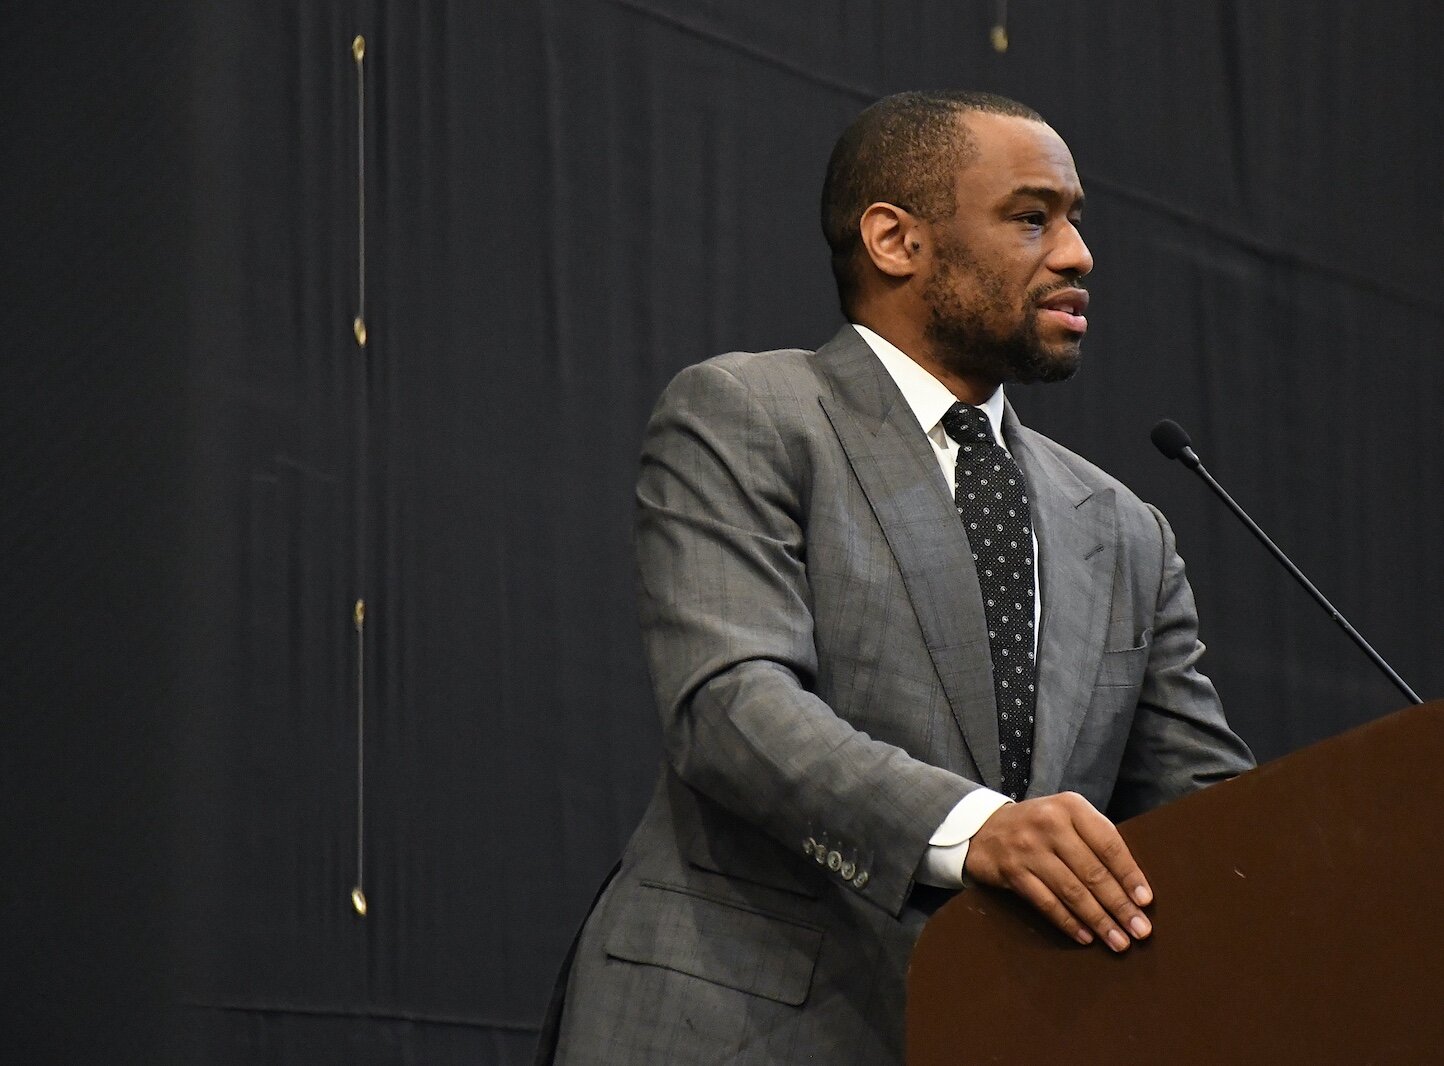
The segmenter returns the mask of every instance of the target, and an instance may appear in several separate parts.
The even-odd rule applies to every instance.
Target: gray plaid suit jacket
[[[666,759],[649,808],[577,942],[556,1056],[564,1064],[900,1063],[909,952],[927,916],[912,879],[929,837],[962,796],[982,785],[1000,788],[996,716],[983,605],[961,523],[927,440],[887,372],[856,331],[847,326],[823,349],[728,354],[683,371],[663,394],[648,428],[638,490],[637,541],[642,622],[657,704],[663,717]],[[1164,518],[1104,472],[1020,424],[1009,408],[1003,432],[1029,483],[1040,561],[1039,691],[1030,796],[1072,789],[1119,819],[1248,769],[1253,758],[1227,725],[1211,683],[1194,668],[1200,653],[1193,598]]]

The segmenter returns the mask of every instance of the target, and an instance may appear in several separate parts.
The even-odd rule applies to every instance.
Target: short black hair
[[[883,98],[864,110],[840,136],[831,154],[822,191],[821,218],[823,232],[831,250],[832,268],[844,314],[849,314],[858,286],[856,259],[860,243],[860,218],[869,205],[881,201],[895,204],[930,222],[949,218],[956,209],[954,182],[957,171],[976,154],[976,146],[957,116],[975,110],[1044,122],[1038,112],[1016,101],[990,93],[962,90],[904,92]]]

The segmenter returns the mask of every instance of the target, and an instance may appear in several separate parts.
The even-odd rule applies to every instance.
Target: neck
[[[978,375],[957,373],[949,369],[937,356],[933,345],[912,317],[880,315],[867,309],[855,309],[851,320],[871,330],[892,344],[939,381],[961,402],[975,406],[982,405],[993,395],[1002,382]]]

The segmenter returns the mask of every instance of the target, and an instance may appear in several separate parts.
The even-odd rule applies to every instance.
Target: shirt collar
[[[956,401],[956,397],[935,377],[897,347],[867,327],[854,323],[853,327],[875,353],[898,387],[924,432],[931,435],[945,414]],[[996,442],[1002,447],[1002,418],[1004,407],[1004,391],[1000,385],[980,407],[987,416]]]

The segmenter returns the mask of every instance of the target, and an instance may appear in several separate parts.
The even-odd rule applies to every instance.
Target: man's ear
[[[905,209],[886,202],[877,202],[869,206],[860,219],[860,235],[862,244],[873,264],[883,274],[900,279],[909,277],[916,273],[928,246],[928,235],[925,231],[925,224]]]

